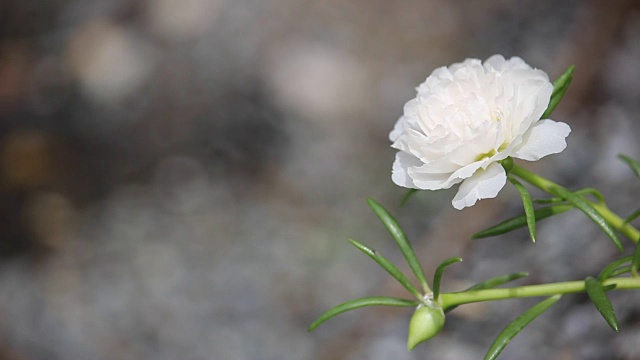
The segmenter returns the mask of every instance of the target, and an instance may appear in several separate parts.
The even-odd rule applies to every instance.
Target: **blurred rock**
[[[390,183],[392,153],[386,136],[415,90],[434,68],[470,57],[485,57],[497,52],[521,56],[554,77],[572,63],[577,63],[576,80],[552,117],[572,125],[568,151],[530,166],[549,178],[574,188],[594,186],[603,190],[611,208],[625,215],[637,209],[637,178],[614,157],[619,151],[638,157],[636,135],[640,131],[637,81],[639,10],[635,2],[525,1],[516,3],[500,0],[475,3],[412,0],[396,3],[379,0],[228,0],[146,1],[60,0],[44,2],[9,0],[0,5],[0,358],[17,359],[420,359],[480,359],[497,333],[533,303],[527,300],[474,305],[450,315],[441,335],[410,353],[405,350],[409,310],[377,308],[360,310],[331,321],[309,335],[304,329],[325,309],[347,299],[375,295],[403,296],[403,290],[365,256],[345,242],[350,237],[366,242],[400,265],[405,263],[386,232],[367,207],[364,199],[374,196],[396,215],[431,273],[435,262],[449,256],[463,256],[465,261],[447,271],[445,287],[452,291],[507,272],[530,271],[520,284],[585,278],[617,256],[616,250],[582,214],[575,212],[539,223],[539,242],[531,245],[525,230],[495,238],[470,242],[468,237],[487,221],[497,222],[522,211],[515,191],[505,189],[500,197],[461,214],[450,209],[450,192],[420,193],[404,208],[396,206],[404,191]],[[512,342],[501,359],[557,359],[637,358],[638,294],[628,292],[612,298],[624,331],[612,333],[583,295],[567,296]]]

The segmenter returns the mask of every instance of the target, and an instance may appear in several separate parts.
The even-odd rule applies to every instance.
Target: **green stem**
[[[450,307],[468,303],[518,298],[548,296],[552,295],[574,293],[582,292],[586,290],[584,281],[571,281],[564,282],[516,287],[510,288],[490,289],[448,293],[442,293],[439,298],[440,305],[445,309]],[[616,285],[615,290],[619,290],[640,289],[640,278],[630,277],[612,278],[602,282],[603,286]]]
[[[640,239],[640,231],[628,223],[625,223],[624,219],[623,219],[608,208],[605,203],[597,203],[586,200],[599,212],[610,225],[635,243]],[[562,197],[555,189],[567,189],[524,168],[514,164],[511,173],[519,177],[534,186],[552,195]]]

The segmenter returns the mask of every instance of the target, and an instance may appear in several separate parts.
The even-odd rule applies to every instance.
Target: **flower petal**
[[[394,126],[393,130],[391,131],[389,135],[389,139],[392,143],[396,142],[404,130],[403,128],[406,122],[407,122],[407,118],[405,116],[401,116],[397,121]]]
[[[451,162],[446,158],[442,158],[421,164],[420,166],[413,169],[409,172],[410,176],[414,170],[416,173],[425,174],[447,174],[447,176],[460,169],[460,166],[456,164]]]
[[[447,189],[456,184],[462,181],[462,179],[452,178],[450,173],[434,172],[426,171],[421,167],[411,167],[408,172],[409,176],[413,181],[415,188],[426,190],[434,190]]]
[[[396,185],[408,188],[416,188],[411,177],[408,172],[408,168],[422,165],[422,162],[418,159],[411,155],[401,151],[396,153],[396,157],[392,169],[392,180]]]
[[[498,163],[493,163],[485,170],[480,169],[471,177],[462,182],[455,197],[452,202],[453,207],[460,210],[466,207],[474,205],[478,200],[496,197],[499,192],[504,186],[506,182],[506,174],[503,167]]]
[[[505,65],[506,61],[506,60],[503,55],[498,54],[496,54],[492,56],[485,60],[483,66],[488,70],[501,71]]]
[[[570,127],[566,123],[558,122],[548,119],[544,119],[537,122],[524,134],[522,142],[515,150],[512,156],[523,160],[534,161],[551,154],[559,153],[565,149],[567,145],[565,139],[571,131]]]
[[[549,81],[544,79],[545,74],[539,70],[532,70],[528,71],[522,70],[513,72],[510,76],[514,82],[515,89],[514,98],[510,100],[511,109],[510,110],[511,134],[512,138],[525,132],[539,119],[548,106],[553,89],[552,85]]]

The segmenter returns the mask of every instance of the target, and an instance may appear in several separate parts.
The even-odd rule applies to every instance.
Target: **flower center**
[[[480,161],[484,159],[493,157],[495,155],[500,152],[504,150],[508,147],[508,143],[503,143],[497,150],[493,149],[488,152],[480,154],[476,157],[474,162]]]
[[[479,155],[475,158],[475,162],[480,161],[484,159],[489,158],[497,154],[497,150],[493,149],[491,151]]]
[[[495,122],[501,122],[504,117],[504,114],[501,109],[496,109],[498,110],[493,111],[491,116],[491,120]]]

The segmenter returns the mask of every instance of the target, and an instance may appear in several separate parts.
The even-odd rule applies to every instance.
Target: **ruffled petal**
[[[392,143],[396,142],[404,130],[403,128],[407,122],[407,118],[405,116],[401,116],[395,124],[393,129],[389,134],[389,139]]]
[[[493,163],[485,170],[480,169],[471,177],[463,181],[459,188],[457,193],[452,202],[452,205],[459,210],[473,205],[479,200],[487,198],[494,198],[504,186],[506,182],[506,174],[503,167],[497,163]]]
[[[472,163],[466,166],[462,167],[451,174],[451,179],[460,179],[460,181],[464,180],[473,176],[478,170],[482,168],[486,168],[491,160],[489,159],[484,159],[479,161]]]
[[[419,166],[423,163],[418,159],[411,155],[401,151],[396,153],[396,157],[392,169],[392,180],[396,185],[408,188],[416,188],[412,179],[409,175],[409,168]]]
[[[460,169],[460,166],[456,164],[451,162],[445,158],[440,158],[442,159],[433,160],[427,163],[424,163],[414,169],[412,169],[418,173],[425,174],[447,174],[449,175]]]
[[[484,61],[483,66],[488,70],[501,71],[505,65],[506,61],[504,57],[501,55],[497,54],[490,57]]]
[[[513,152],[512,156],[523,160],[534,161],[551,154],[562,152],[567,147],[566,138],[572,130],[567,124],[546,119],[537,122],[524,134],[522,142]]]
[[[552,84],[541,75],[535,76],[533,74],[538,72],[547,75],[538,70],[519,70],[511,73],[514,89],[514,96],[510,101],[510,112],[509,116],[511,139],[526,132],[532,124],[538,121],[548,106],[553,89]]]
[[[450,188],[453,185],[458,183],[463,180],[451,179],[451,172],[446,172],[444,168],[439,169],[435,169],[426,164],[425,165],[412,167],[408,169],[408,174],[413,181],[415,188],[426,190],[437,190]]]
[[[457,179],[454,181],[450,181],[449,174],[427,173],[412,173],[413,180],[416,188],[426,190],[436,190],[447,189],[456,184],[460,183],[463,179]]]

